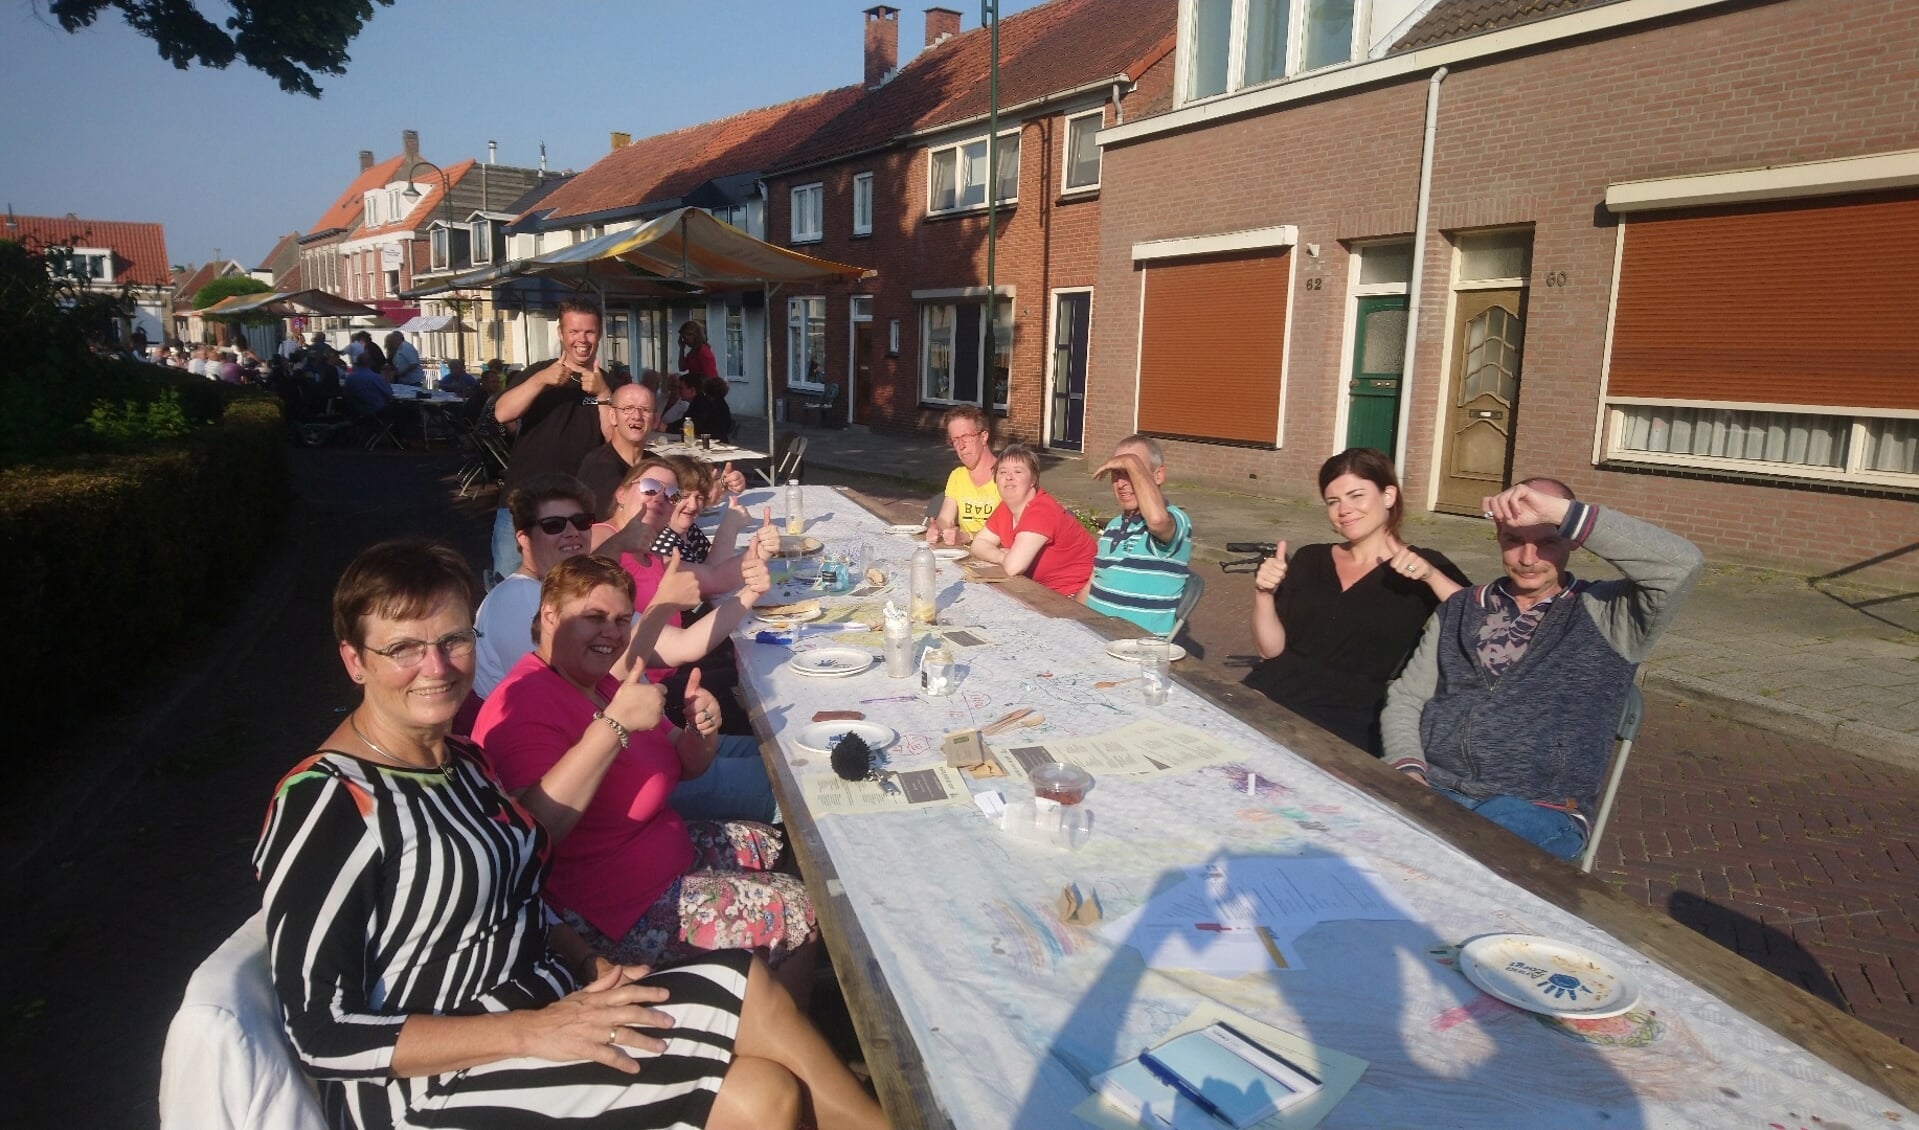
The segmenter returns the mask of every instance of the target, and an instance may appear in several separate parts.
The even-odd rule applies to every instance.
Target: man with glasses
[[[987,417],[977,406],[963,405],[948,410],[942,417],[942,429],[961,464],[949,476],[937,516],[928,526],[927,541],[935,545],[957,546],[969,544],[1001,502],[995,475],[997,460],[991,448]]]
[[[532,475],[553,472],[571,475],[590,451],[606,442],[614,429],[612,406],[607,399],[610,386],[595,364],[602,331],[601,311],[594,304],[570,299],[561,303],[558,310],[562,356],[524,372],[499,396],[494,406],[495,419],[503,425],[519,422],[502,492],[507,495]],[[494,573],[502,578],[516,572],[520,563],[510,512],[504,506],[497,512],[493,536]]]
[[[1111,457],[1094,472],[1094,477],[1111,474],[1111,487],[1121,511],[1097,537],[1094,571],[1080,597],[1087,606],[1108,615],[1123,618],[1158,636],[1171,632],[1190,571],[1192,536],[1190,519],[1179,507],[1168,505],[1162,491],[1165,474],[1163,451],[1155,440],[1137,433],[1118,442]]]
[[[493,587],[482,601],[474,622],[482,635],[477,651],[474,693],[484,699],[512,667],[534,647],[530,629],[540,604],[541,580],[553,564],[588,551],[594,495],[580,480],[561,474],[545,473],[532,476],[508,494],[506,512],[510,514],[520,561],[518,569]]]
[[[606,442],[591,451],[579,462],[577,476],[592,492],[598,503],[597,521],[609,521],[614,505],[613,496],[630,469],[650,453],[647,448],[655,418],[656,397],[652,390],[639,383],[631,383],[615,389],[611,396],[614,421],[613,429]]]

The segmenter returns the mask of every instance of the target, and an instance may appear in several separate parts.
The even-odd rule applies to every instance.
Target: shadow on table
[[[1841,992],[1813,955],[1787,933],[1695,893],[1676,890],[1668,899],[1667,910],[1671,917],[1773,974],[1801,988],[1841,1010],[1851,1011]]]
[[[1156,1034],[1143,1043],[1157,1043],[1201,1002],[1208,988],[1221,988],[1219,1004],[1254,1016],[1277,995],[1297,1016],[1274,1025],[1318,1046],[1360,1057],[1369,1064],[1332,1119],[1338,1125],[1458,1125],[1536,1127],[1579,1111],[1615,1130],[1644,1128],[1633,1086],[1589,1045],[1555,1035],[1541,1021],[1492,1000],[1467,981],[1452,963],[1452,947],[1466,939],[1441,938],[1418,921],[1342,921],[1320,923],[1293,943],[1302,967],[1271,972],[1269,986],[1247,976],[1227,982],[1202,974],[1151,971],[1131,944],[1117,944],[1040,1061],[1038,1074],[1011,1124],[1019,1130],[1050,1130],[1082,1124],[1066,1112],[1091,1090],[1089,1078],[1141,1052],[1141,1037],[1124,1035],[1144,1027]],[[1408,975],[1432,978],[1450,998],[1434,1016],[1404,1015]],[[1205,862],[1233,876],[1235,863],[1272,856],[1222,853]],[[1186,873],[1170,869],[1155,878],[1154,892],[1180,883]],[[1406,1030],[1432,1034],[1415,1049],[1404,1038]]]

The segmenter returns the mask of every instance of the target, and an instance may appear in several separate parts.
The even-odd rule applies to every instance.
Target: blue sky
[[[252,268],[285,232],[308,228],[357,172],[357,151],[371,148],[381,159],[399,151],[401,130],[418,129],[424,157],[441,164],[485,156],[487,140],[498,141],[500,163],[535,167],[544,141],[551,169],[583,169],[606,153],[613,129],[640,137],[861,80],[863,0],[400,0],[375,16],[352,46],[347,75],[320,79],[320,100],[282,93],[271,79],[249,68],[176,70],[110,12],[93,28],[69,36],[25,0],[0,5],[0,35],[9,45],[7,66],[0,69],[1,196],[19,213],[163,223],[175,263],[228,257]],[[923,44],[922,4],[899,15],[902,64]],[[979,24],[978,0],[946,0],[970,31]],[[219,0],[196,0],[217,23],[231,11]],[[1039,0],[1001,0],[1002,18]]]

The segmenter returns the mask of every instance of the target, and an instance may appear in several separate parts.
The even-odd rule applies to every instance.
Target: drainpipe
[[[1407,332],[1402,361],[1401,389],[1394,456],[1395,466],[1401,469],[1401,478],[1405,478],[1407,439],[1412,398],[1410,391],[1417,351],[1419,319],[1422,307],[1422,286],[1433,163],[1441,85],[1450,71],[1442,65],[1430,77],[1427,97],[1409,293]]]
[[[1124,124],[1124,110],[1122,102],[1122,83],[1113,83],[1111,94],[1111,101],[1115,110],[1115,124]]]

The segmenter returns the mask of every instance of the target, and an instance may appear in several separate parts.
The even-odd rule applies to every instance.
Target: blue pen
[[[1191,1101],[1207,1114],[1215,1119],[1232,1124],[1219,1107],[1206,1097],[1201,1092],[1156,1058],[1147,1050],[1143,1050],[1137,1058],[1141,1065],[1157,1079]]]

